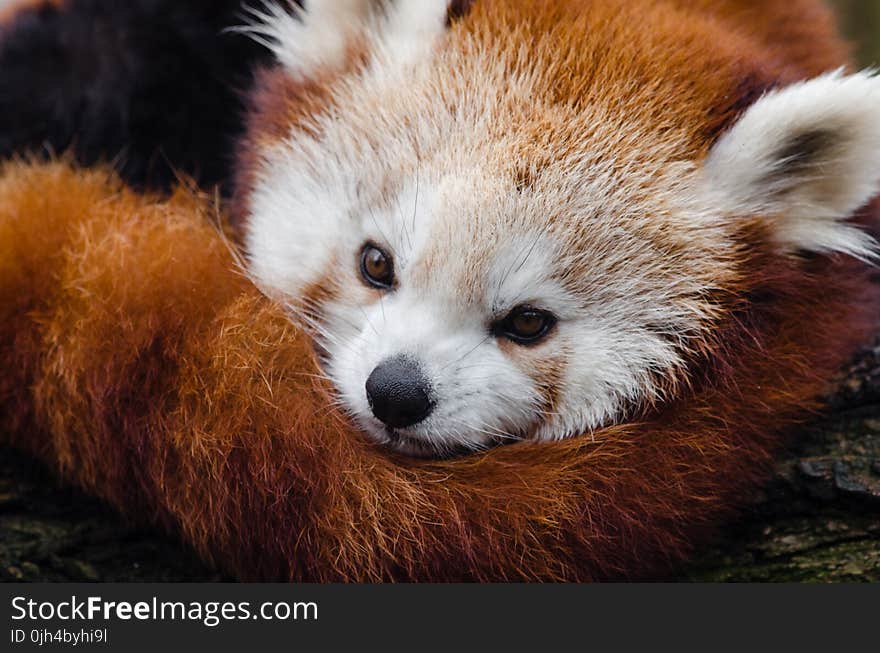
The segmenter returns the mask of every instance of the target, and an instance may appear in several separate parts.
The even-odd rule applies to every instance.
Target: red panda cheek
[[[297,304],[301,303],[301,308],[309,319],[321,321],[323,309],[327,304],[340,298],[342,290],[336,276],[329,273],[305,287]],[[333,270],[336,264],[334,258],[327,266],[327,270]]]
[[[543,420],[549,420],[557,412],[562,395],[563,383],[566,367],[563,355],[556,358],[543,360],[541,364],[533,369],[531,376],[535,384],[536,389],[541,399],[540,409],[543,414]]]
[[[539,401],[537,408],[546,417],[552,416],[558,409],[563,392],[563,383],[565,379],[567,354],[558,350],[551,352],[547,351],[546,344],[533,347],[519,345],[510,341],[501,339],[499,343],[499,347],[505,355],[525,374],[530,378]]]
[[[315,75],[305,79],[296,79],[282,66],[259,70],[249,95],[244,135],[238,140],[234,199],[232,209],[234,227],[239,227],[243,224],[250,209],[249,197],[253,192],[265,151],[289,137],[295,128],[308,129],[305,125],[306,119],[320,114],[333,106],[333,88],[341,77],[366,65],[367,51],[364,43],[353,43],[348,50],[343,68],[316,71]]]

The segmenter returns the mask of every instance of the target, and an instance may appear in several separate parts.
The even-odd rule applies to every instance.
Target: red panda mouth
[[[403,433],[399,430],[386,426],[383,430],[386,439],[381,445],[399,453],[416,458],[441,459],[456,458],[480,453],[506,444],[510,444],[510,440],[505,440],[500,438],[481,443],[480,447],[470,447],[464,444],[447,444],[439,445],[418,437]]]
[[[384,432],[386,438],[386,442],[382,444],[398,452],[410,456],[420,458],[446,458],[448,454],[430,443],[422,439],[404,434],[397,430],[390,427],[385,427]]]

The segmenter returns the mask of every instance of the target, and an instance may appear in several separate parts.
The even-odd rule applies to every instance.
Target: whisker
[[[478,349],[488,341],[493,336],[488,335],[480,342],[470,350],[460,357],[441,368],[440,372],[444,371],[450,367],[460,362],[466,358]]]
[[[389,248],[395,259],[400,259],[400,258],[391,241],[380,227],[374,211],[372,206],[368,207],[368,212],[374,225],[382,238]]]

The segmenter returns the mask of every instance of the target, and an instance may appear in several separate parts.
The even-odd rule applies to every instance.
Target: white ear
[[[233,28],[232,31],[244,33],[271,50],[279,62],[295,77],[304,77],[322,66],[336,66],[343,60],[347,43],[352,36],[362,29],[378,3],[374,0],[304,0],[302,9],[289,0],[263,0],[257,8],[246,4],[242,7],[250,24]]]
[[[445,32],[449,0],[406,0],[397,2],[388,10],[387,25],[382,38],[382,45],[388,60],[404,64],[413,63],[430,51],[438,36]]]
[[[705,181],[725,212],[766,216],[781,247],[790,251],[800,249],[819,252],[837,251],[868,259],[878,255],[877,243],[865,233],[843,221],[880,192],[880,78],[867,72],[845,76],[839,71],[769,93],[756,102],[713,147],[704,165]]]
[[[344,62],[348,46],[357,39],[371,50],[381,52],[387,61],[403,64],[410,63],[429,50],[437,37],[445,31],[451,0],[305,0],[301,9],[288,0],[264,0],[262,7],[245,7],[250,24],[232,29],[249,35],[273,51],[277,59],[294,78],[308,77],[321,68],[341,66]]]

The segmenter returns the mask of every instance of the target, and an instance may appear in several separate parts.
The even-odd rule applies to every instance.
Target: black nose
[[[369,404],[374,415],[385,424],[393,428],[403,428],[415,425],[429,416],[434,406],[430,396],[431,388],[416,360],[405,356],[400,356],[384,361],[375,368],[366,382],[366,392]]]

